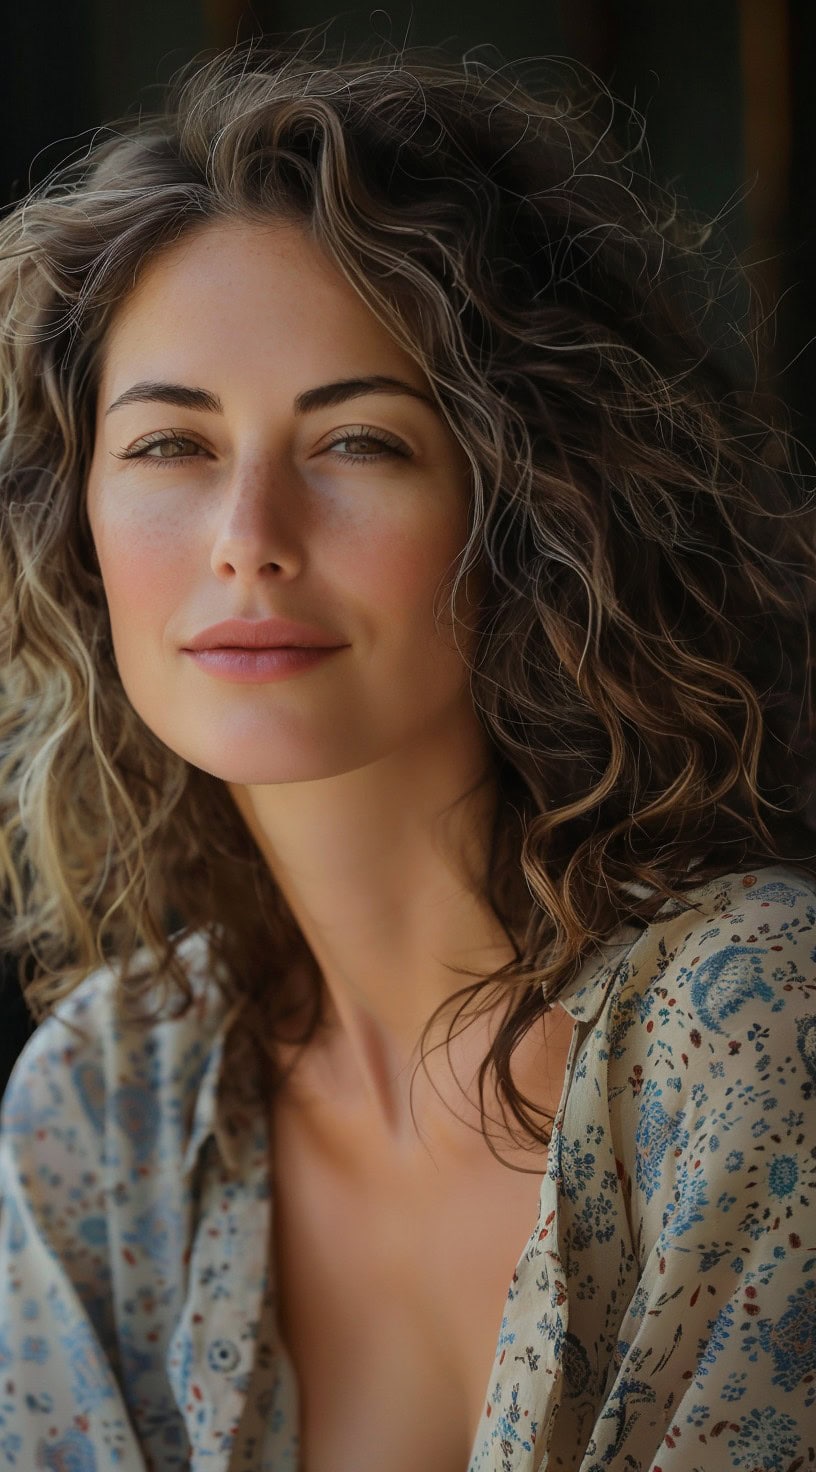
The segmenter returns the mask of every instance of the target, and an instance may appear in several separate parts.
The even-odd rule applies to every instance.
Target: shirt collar
[[[195,1170],[199,1155],[209,1138],[213,1136],[223,1166],[232,1178],[245,1178],[265,1163],[268,1149],[268,1124],[263,1110],[260,1090],[254,1095],[244,1085],[241,1102],[228,1110],[224,1104],[225,1034],[223,1029],[214,1039],[202,1073],[194,1108],[191,1129],[182,1162],[182,1171],[186,1177]]]
[[[573,1019],[592,1024],[598,1017],[610,986],[628,952],[643,932],[639,927],[627,923],[619,928],[612,937],[587,957],[575,977],[559,994],[557,999]]]
[[[557,997],[570,1016],[577,1020],[592,1023],[597,1019],[613,980],[626,957],[638,938],[645,933],[642,927],[630,921],[623,923],[609,939],[588,956],[577,975]],[[650,924],[670,918],[687,908],[687,903],[669,897],[654,915]],[[655,891],[650,887],[630,880],[621,886],[636,898],[646,898]],[[687,868],[692,869],[701,862],[702,856],[694,856]]]
[[[220,1031],[213,1040],[200,1080],[194,1107],[191,1129],[182,1163],[183,1175],[189,1175],[194,1169],[200,1152],[209,1136],[216,1132],[218,1111],[217,1100],[222,1075],[224,1044],[224,1034]]]

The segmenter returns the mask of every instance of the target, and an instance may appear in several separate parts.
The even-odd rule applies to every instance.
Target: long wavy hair
[[[756,393],[758,346],[733,253],[653,178],[639,118],[580,68],[536,60],[501,66],[428,48],[372,47],[350,58],[310,31],[280,44],[269,37],[193,58],[174,75],[161,108],[96,130],[88,146],[6,210],[0,228],[0,452],[2,627],[0,634],[0,866],[5,898],[0,944],[19,959],[19,978],[36,1022],[99,966],[113,967],[129,1007],[162,982],[153,1011],[135,1006],[146,1024],[194,999],[180,943],[198,933],[226,1001],[231,1083],[259,1064],[267,1104],[285,1075],[275,1058],[279,1029],[305,1015],[291,984],[293,963],[314,960],[225,784],[167,749],[134,712],[121,686],[85,503],[100,353],[110,319],[145,267],[187,232],[221,219],[299,221],[422,370],[473,472],[469,528],[445,615],[474,638],[466,657],[474,709],[490,739],[498,797],[484,892],[512,943],[515,961],[458,989],[456,1018],[505,1002],[501,1025],[478,1074],[484,1138],[486,1071],[528,1139],[545,1145],[552,1121],[514,1085],[514,1047],[594,952],[625,922],[645,927],[663,904],[718,876],[781,860],[816,876],[811,809],[816,738],[811,637],[816,514],[785,412]],[[475,566],[486,571],[485,595],[468,625],[457,607],[461,584]],[[317,963],[299,1042],[305,1047],[322,1025]],[[236,1086],[225,1107],[245,1111]]]

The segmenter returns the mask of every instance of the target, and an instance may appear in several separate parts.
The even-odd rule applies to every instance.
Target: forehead
[[[116,308],[109,323],[100,357],[103,376],[120,359],[157,343],[211,343],[215,337],[263,342],[289,351],[306,340],[319,344],[340,340],[374,346],[406,364],[411,361],[349,281],[302,224],[288,220],[265,222],[221,220],[199,225],[146,261],[132,289]]]

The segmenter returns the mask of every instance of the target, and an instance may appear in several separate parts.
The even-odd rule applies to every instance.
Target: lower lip
[[[274,681],[311,668],[329,656],[348,646],[319,648],[271,648],[256,650],[241,648],[217,648],[198,650],[184,650],[200,667],[221,678],[240,683],[257,683]]]

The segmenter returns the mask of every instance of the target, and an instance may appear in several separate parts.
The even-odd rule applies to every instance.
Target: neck
[[[327,1024],[319,1046],[323,1080],[334,1098],[367,1110],[395,1140],[412,1133],[409,1091],[423,1027],[437,1007],[469,982],[511,961],[514,948],[483,894],[497,791],[481,732],[471,728],[468,746],[459,727],[445,740],[418,745],[377,763],[326,780],[233,790],[234,796],[298,924],[319,977]],[[443,1039],[453,1013],[449,1008],[435,1024],[428,1045]],[[465,976],[448,969],[464,966]]]

